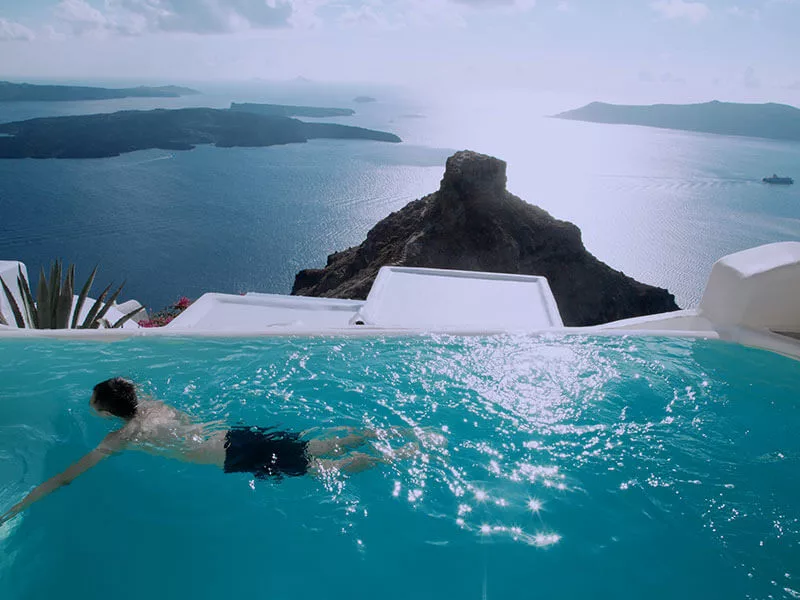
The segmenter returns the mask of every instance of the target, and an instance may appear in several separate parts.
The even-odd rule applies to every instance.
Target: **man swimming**
[[[218,466],[227,473],[248,472],[260,479],[299,476],[307,474],[319,475],[336,470],[349,473],[362,471],[387,460],[362,452],[353,451],[377,436],[374,432],[346,427],[338,428],[311,438],[311,431],[296,433],[272,428],[239,426],[225,427],[222,422],[197,423],[189,415],[158,401],[139,399],[133,383],[122,378],[113,378],[94,385],[90,406],[102,418],[120,418],[125,424],[106,436],[96,448],[62,472],[38,486],[0,518],[2,524],[55,490],[70,483],[83,473],[109,456],[128,449],[137,450],[186,462]],[[416,451],[416,444],[410,443],[393,456],[404,457]]]

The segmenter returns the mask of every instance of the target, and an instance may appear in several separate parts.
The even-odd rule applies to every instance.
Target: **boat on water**
[[[761,180],[765,183],[772,184],[786,185],[790,185],[794,183],[794,180],[790,177],[781,177],[774,173],[771,177],[765,177]]]

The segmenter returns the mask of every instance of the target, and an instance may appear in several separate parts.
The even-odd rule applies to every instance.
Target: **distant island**
[[[707,103],[683,105],[662,104],[647,106],[634,106],[618,105],[595,102],[580,108],[555,115],[556,118],[601,123],[638,125],[686,131],[764,138],[779,140],[800,141],[800,109],[791,106],[773,103],[761,104],[744,104],[713,101]]]
[[[321,118],[351,116],[355,115],[355,111],[351,109],[341,108],[332,108],[301,106],[270,104],[248,103],[240,103],[232,102],[230,110],[240,111],[271,116]]]
[[[354,102],[359,103],[368,103],[377,102],[377,99],[373,97],[367,96],[358,96],[353,99]]]
[[[23,83],[13,83],[5,81],[0,81],[0,102],[37,101],[78,101],[116,99],[134,97],[176,98],[182,96],[199,94],[200,92],[186,87],[172,86],[149,87],[145,86],[118,89],[95,87],[56,85],[38,85]]]
[[[124,111],[109,114],[40,118],[10,123],[0,124],[0,158],[97,158],[117,156],[121,154],[145,149],[188,150],[199,144],[213,144],[219,147],[257,147],[304,142],[320,138],[369,140],[397,143],[402,140],[394,134],[361,128],[329,123],[307,123],[287,117],[269,116],[224,109],[189,108],[176,110]]]

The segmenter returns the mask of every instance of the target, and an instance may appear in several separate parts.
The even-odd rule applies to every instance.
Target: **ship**
[[[774,174],[770,177],[765,177],[761,180],[765,183],[771,184],[786,185],[790,185],[794,183],[794,180],[790,177],[782,177]]]

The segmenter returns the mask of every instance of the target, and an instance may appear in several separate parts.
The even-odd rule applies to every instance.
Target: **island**
[[[199,91],[184,87],[174,86],[165,86],[155,87],[143,86],[128,88],[110,88],[58,85],[40,85],[0,81],[0,102],[37,101],[78,101],[115,99],[137,97],[162,98],[175,98],[183,96],[200,94]]]
[[[285,105],[273,104],[245,103],[239,103],[233,102],[230,107],[230,110],[240,111],[272,116],[316,118],[343,117],[355,115],[355,111],[351,109]]]
[[[377,99],[373,97],[367,96],[358,96],[353,99],[354,102],[359,103],[370,103],[377,102]]]
[[[681,105],[661,104],[645,106],[618,105],[594,102],[583,107],[556,115],[555,118],[601,123],[637,125],[668,129],[789,141],[800,141],[800,109],[787,105],[773,103],[759,104],[747,104],[714,101],[705,103]]]
[[[319,138],[365,140],[396,143],[401,142],[399,137],[390,133],[330,123],[306,123],[292,118],[262,115],[224,109],[188,108],[175,110],[123,111],[108,114],[39,118],[23,121],[0,124],[0,158],[103,158],[146,149],[189,150],[200,144],[213,144],[218,147],[261,147],[281,144],[300,143]]]
[[[556,219],[545,211],[509,193],[506,188],[506,163],[496,158],[463,150],[449,157],[439,191],[414,201],[377,223],[367,234],[363,244],[329,255],[325,268],[302,270],[296,276],[292,292],[296,295],[357,299],[365,299],[381,267],[387,265],[538,275],[547,278],[566,326],[589,326],[622,319],[677,310],[674,296],[664,289],[641,283],[603,263],[587,251],[582,242],[580,229],[572,223]]]

